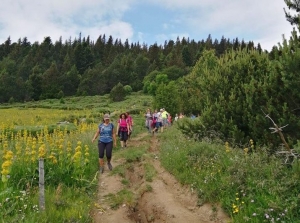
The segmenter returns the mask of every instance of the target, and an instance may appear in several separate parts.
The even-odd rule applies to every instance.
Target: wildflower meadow
[[[1,170],[0,191],[0,222],[92,222],[92,217],[90,213],[96,204],[98,177],[98,152],[97,147],[91,140],[105,112],[111,113],[113,118],[119,113],[128,109],[138,114],[144,109],[150,96],[139,96],[137,100],[131,100],[135,95],[120,103],[110,103],[107,94],[106,96],[78,97],[48,100],[33,102],[11,104],[0,106],[0,166]],[[39,177],[39,163],[42,159],[44,166],[44,193],[45,207],[41,206],[40,200],[41,196]]]
[[[80,191],[86,193],[92,193],[93,189],[97,182],[95,175],[97,166],[89,164],[97,162],[96,150],[91,148],[89,132],[96,129],[95,123],[77,122],[77,119],[72,123],[57,124],[55,128],[50,124],[59,122],[62,114],[66,115],[65,111],[50,109],[5,109],[1,110],[1,117],[8,117],[5,121],[1,119],[0,134],[0,146],[1,180],[0,209],[2,221],[10,219],[11,222],[18,221],[29,217],[40,221],[40,217],[38,205],[39,167],[39,160],[44,160],[45,166],[45,184],[47,189],[46,196],[50,196],[51,191],[60,188],[62,194],[56,194],[54,205],[59,206],[64,209],[69,209],[73,219],[84,217],[88,219],[88,215],[80,212],[78,208],[73,208],[78,213],[72,213],[72,203],[62,202],[62,195],[64,188],[75,188]],[[47,199],[46,212],[51,211],[49,208]],[[80,210],[88,212],[86,208]],[[86,116],[88,111],[84,111]],[[29,131],[35,128],[35,131]],[[49,221],[44,218],[45,222]]]

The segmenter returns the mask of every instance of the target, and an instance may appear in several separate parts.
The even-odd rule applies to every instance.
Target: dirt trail
[[[188,186],[183,186],[168,172],[161,166],[158,155],[159,142],[157,138],[148,136],[146,132],[130,140],[128,144],[130,150],[130,146],[138,146],[144,144],[149,144],[148,152],[151,158],[135,162],[130,170],[126,170],[125,178],[130,182],[129,185],[124,186],[121,182],[123,178],[121,176],[111,175],[107,171],[99,177],[98,199],[96,205],[93,215],[95,223],[164,223],[179,223],[183,222],[194,223],[226,223],[230,220],[220,208],[213,207],[209,204],[205,204],[201,206],[197,205],[198,201],[197,194],[192,192]],[[132,205],[123,204],[118,209],[114,210],[109,206],[106,195],[110,194],[115,194],[126,187],[136,194],[136,202]],[[155,169],[157,173],[151,182],[146,182],[144,168],[145,162],[152,165]],[[113,160],[114,166],[121,165],[124,161],[120,160]],[[144,189],[150,185],[151,190]]]

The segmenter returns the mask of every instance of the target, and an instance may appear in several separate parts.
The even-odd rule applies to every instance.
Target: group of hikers
[[[111,122],[110,115],[106,113],[103,117],[103,120],[98,126],[97,130],[92,139],[93,143],[99,136],[98,142],[99,164],[99,169],[100,173],[104,173],[104,156],[106,156],[108,169],[112,171],[111,157],[112,159],[112,150],[117,144],[117,135],[120,140],[121,148],[127,147],[127,142],[133,130],[133,120],[128,111],[124,113],[120,114],[119,119],[117,122],[117,127],[115,128],[113,123]],[[150,109],[147,110],[144,116],[146,120],[145,121],[146,128],[148,129],[148,132],[153,134],[159,131],[163,132],[165,128],[172,125],[172,115],[163,108],[159,109],[161,110],[156,110],[152,113]],[[176,114],[174,118],[174,121],[184,117],[184,116],[181,112],[179,116]]]
[[[163,132],[165,128],[172,125],[172,117],[170,113],[165,110],[167,109],[163,108],[161,108],[158,112],[157,108],[152,114],[151,109],[148,108],[144,116],[146,120],[145,121],[145,125],[148,130],[148,132],[153,134],[159,130],[159,128],[161,132]],[[174,118],[174,121],[177,121],[179,119],[184,117],[184,116],[181,112],[180,115],[176,114]]]

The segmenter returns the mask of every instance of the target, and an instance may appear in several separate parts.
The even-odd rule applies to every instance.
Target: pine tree
[[[60,91],[63,89],[62,84],[64,84],[59,82],[60,78],[60,74],[58,71],[57,66],[55,62],[52,62],[51,66],[45,71],[43,75],[42,92],[42,97],[43,99],[50,98],[57,98],[58,96],[59,91]]]
[[[297,12],[297,14],[293,15],[291,15],[289,11],[288,13],[284,7],[284,10],[287,21],[291,23],[291,25],[295,25],[299,28],[297,29],[300,30],[299,27],[300,29],[299,11],[300,13],[300,0],[284,0],[286,4],[287,5],[289,10],[293,10]]]
[[[115,86],[114,86],[110,93],[110,99],[115,102],[122,101],[125,99],[127,93],[124,88],[124,87],[120,82]]]
[[[193,65],[192,57],[190,51],[189,53],[189,48],[186,46],[184,46],[182,53],[182,58],[185,65],[189,67]]]
[[[32,69],[32,74],[30,75],[26,85],[27,85],[27,94],[33,99],[37,101],[38,100],[39,100],[42,93],[42,83],[43,81],[41,68],[37,65]]]

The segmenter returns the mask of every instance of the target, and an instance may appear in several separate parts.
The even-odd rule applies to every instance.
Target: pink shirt
[[[130,126],[132,125],[132,118],[129,114],[127,117],[127,121]]]
[[[127,127],[127,119],[120,119],[118,122],[120,127]]]

